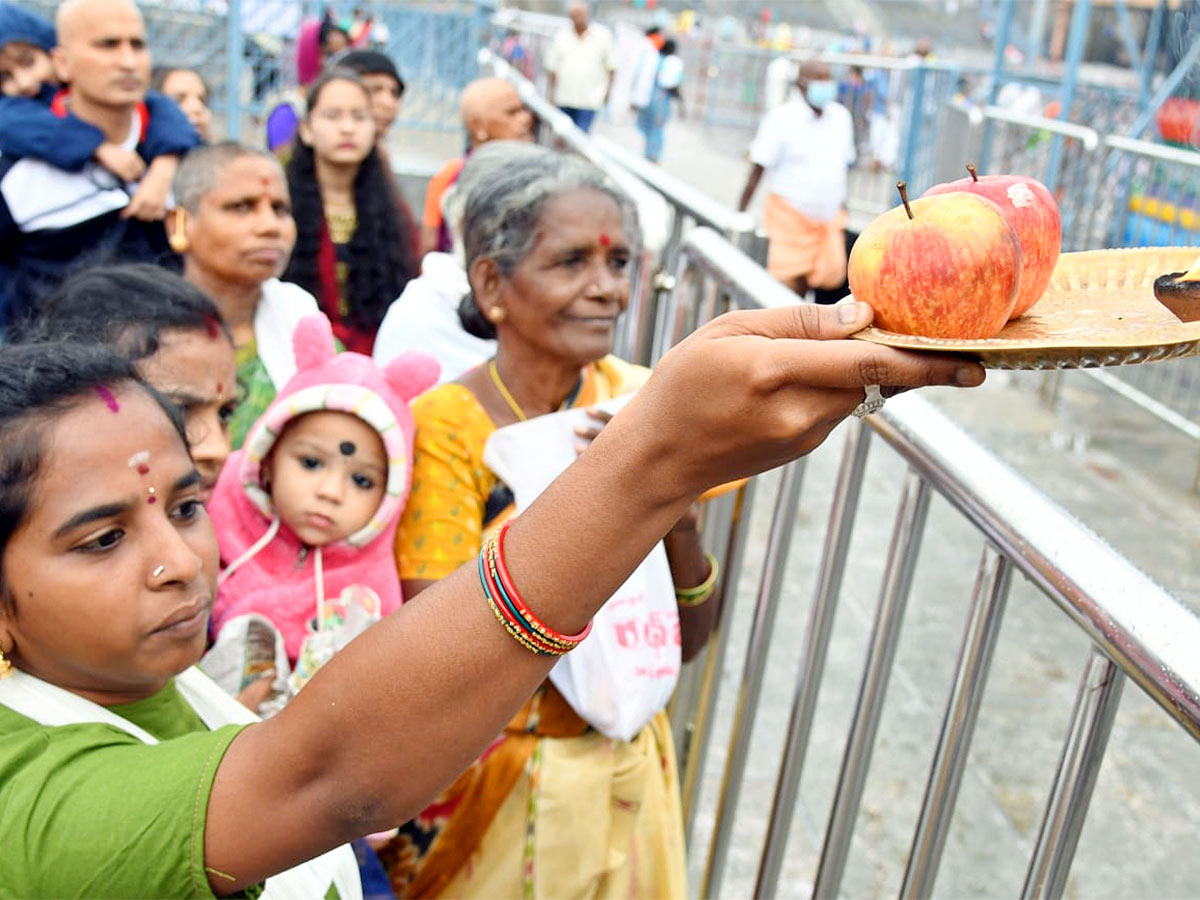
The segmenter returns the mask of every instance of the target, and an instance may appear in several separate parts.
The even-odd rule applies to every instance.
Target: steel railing
[[[864,667],[814,878],[813,896],[835,896],[842,884],[932,498],[943,498],[972,526],[982,553],[941,728],[931,754],[927,788],[916,820],[901,886],[903,896],[928,896],[934,887],[1015,572],[1023,575],[1066,614],[1093,646],[1083,663],[1078,695],[1027,869],[1024,892],[1028,896],[1062,895],[1126,675],[1195,736],[1200,735],[1200,659],[1190,650],[1200,642],[1200,623],[1179,603],[918,397],[894,400],[880,417],[849,424],[807,623],[791,712],[753,893],[766,898],[777,894],[810,741],[872,443],[889,446],[907,466],[872,632],[864,647]],[[766,659],[773,644],[806,466],[803,459],[785,468],[779,478],[761,565],[745,572],[752,507],[761,479],[710,504],[704,519],[705,543],[722,561],[723,608],[709,648],[685,671],[672,706],[689,843],[703,868],[702,896],[720,896],[730,852],[746,843],[735,824],[767,676]],[[489,57],[480,57],[489,69],[512,79],[553,137],[610,171],[624,170],[665,199],[674,212],[671,235],[657,260],[657,316],[630,316],[626,347],[653,347],[652,359],[704,321],[730,308],[792,305],[796,298],[726,238],[748,240],[745,224],[689,186],[610,142],[586,137],[543,100],[531,83]],[[696,820],[710,754],[734,623],[751,619],[711,835],[703,853]],[[1065,172],[1076,152],[1100,154],[1096,133],[1063,123],[988,109],[975,113],[971,129],[986,124],[1009,131],[1013,165],[1046,166],[1048,158],[1015,138],[1019,129],[1044,132],[1067,143],[1055,167]],[[739,580],[754,583],[753,609],[740,609]]]
[[[929,896],[934,886],[1014,573],[1022,574],[1088,638],[1092,646],[1083,663],[1077,697],[1025,878],[1024,896],[1061,896],[1126,676],[1198,740],[1200,735],[1200,621],[1141,572],[917,396],[891,400],[881,415],[850,423],[804,639],[791,716],[754,890],[755,897],[775,897],[803,768],[860,498],[869,444],[882,442],[898,454],[907,467],[859,689],[814,880],[813,897],[838,895],[870,765],[931,497],[941,497],[975,530],[982,549],[970,608],[901,887],[903,897]],[[737,697],[713,833],[708,847],[700,896],[720,896],[761,690],[804,467],[801,460],[786,468],[779,488]],[[712,231],[701,228],[689,234],[680,254],[680,283],[711,281],[737,307],[769,307],[795,302],[751,260]],[[714,696],[701,695],[684,774],[685,787],[696,782],[695,767],[704,767]],[[711,669],[724,665],[723,630],[706,662],[705,685],[712,685]],[[694,797],[684,793],[690,831],[695,821]],[[726,579],[726,604],[739,602],[731,582]],[[684,304],[709,294],[701,288],[680,298]],[[697,320],[720,310],[700,304]]]

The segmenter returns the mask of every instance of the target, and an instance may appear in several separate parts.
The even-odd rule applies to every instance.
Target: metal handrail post
[[[917,144],[920,139],[920,131],[921,119],[924,103],[925,82],[927,70],[923,64],[911,70],[913,81],[912,106],[909,112],[909,116],[902,167],[902,179],[911,184],[915,165]]]
[[[813,898],[837,898],[874,748],[874,744],[923,533],[931,491],[929,483],[911,468],[905,477],[874,624],[866,657],[866,664],[848,738],[813,889]]]
[[[706,274],[694,266],[687,255],[679,254],[676,261],[673,278],[670,284],[670,289],[658,295],[655,313],[655,321],[651,351],[651,366],[655,365],[672,347],[686,336],[685,311],[688,306],[695,306],[704,282],[707,278]],[[689,298],[683,296],[685,290],[696,296]],[[689,281],[689,270],[695,277]]]
[[[1078,72],[1083,56],[1084,45],[1086,44],[1092,4],[1091,0],[1075,0],[1072,16],[1069,28],[1068,45],[1064,61],[1064,74],[1059,98],[1062,119],[1070,120]],[[1046,185],[1052,194],[1057,190],[1059,178],[1059,171],[1063,150],[1063,138],[1057,134],[1052,138]]]
[[[900,894],[904,898],[929,897],[932,892],[954,809],[1002,621],[1011,582],[1012,562],[988,542],[984,547],[958,658],[952,690],[944,717]]]
[[[716,811],[716,823],[711,839],[701,895],[705,897],[719,896],[755,720],[757,714],[767,659],[767,652],[773,632],[800,494],[806,460],[801,457],[783,469],[764,560],[758,594],[732,726],[731,740]]]
[[[1084,668],[1069,728],[1022,892],[1022,898],[1057,898],[1062,896],[1126,679],[1120,669],[1094,645]]]
[[[717,680],[723,671],[729,643],[730,627],[737,606],[739,579],[744,556],[754,495],[758,479],[751,479],[739,492],[730,533],[724,570],[721,576],[720,608],[705,662],[705,670],[691,736],[691,745],[680,781],[683,806],[685,846],[690,846],[701,782],[711,741],[711,727],[718,699]]]
[[[241,89],[244,49],[241,9],[243,0],[230,0],[227,11],[226,34],[227,45],[226,104],[226,139],[237,142],[241,135],[241,120],[242,114]]]
[[[988,105],[994,105],[999,94],[1001,81],[1004,74],[1005,52],[1008,45],[1015,6],[1015,0],[1005,0],[1001,17],[1001,23],[994,37],[994,51],[991,84],[989,88]],[[983,172],[990,172],[990,161],[995,131],[994,122],[986,120],[978,168]]]
[[[786,742],[754,894],[758,899],[775,897],[809,741],[837,604],[858,506],[872,432],[860,419],[850,424],[835,490],[813,605],[807,627],[801,665],[797,680]]]

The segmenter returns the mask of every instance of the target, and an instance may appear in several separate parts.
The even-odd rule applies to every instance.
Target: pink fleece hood
[[[211,620],[214,636],[229,619],[252,612],[268,617],[282,633],[289,658],[294,660],[318,608],[377,598],[380,615],[387,615],[403,602],[393,555],[394,533],[410,488],[415,425],[408,402],[436,382],[439,366],[431,355],[413,351],[401,355],[380,369],[370,357],[350,352],[337,354],[329,321],[323,314],[301,318],[293,337],[297,372],[249,432],[243,448],[228,458],[207,509],[217,532],[223,570]],[[261,483],[262,465],[290,421],[315,411],[342,411],[359,417],[380,435],[389,463],[384,496],[369,523],[345,539],[317,548],[306,548],[278,518],[270,496]]]

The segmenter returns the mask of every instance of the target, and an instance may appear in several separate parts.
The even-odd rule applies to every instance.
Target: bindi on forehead
[[[606,248],[612,245],[612,238],[606,233],[601,233],[598,239],[600,246]]]
[[[112,413],[117,414],[120,410],[120,406],[112,392],[105,385],[97,385],[95,388],[96,393]]]
[[[357,450],[355,443],[349,440],[340,442],[339,447],[339,452],[344,456],[349,457],[354,455]]]
[[[134,469],[140,475],[144,476],[150,473],[149,461],[151,457],[149,451],[143,450],[132,455],[128,461],[128,466]]]

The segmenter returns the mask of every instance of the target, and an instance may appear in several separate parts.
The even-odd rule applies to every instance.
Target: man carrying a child
[[[169,252],[162,222],[169,185],[178,157],[173,154],[151,163],[145,174],[109,171],[100,158],[92,158],[73,171],[46,155],[6,155],[0,159],[0,323],[7,327],[26,316],[36,300],[77,268],[102,260],[160,262]],[[100,130],[105,144],[145,155],[150,116],[144,102],[150,74],[150,60],[142,17],[130,0],[69,0],[58,8],[56,41],[50,55],[58,81],[70,87],[54,95],[53,112],[64,119],[74,119]],[[198,139],[184,118],[174,151],[175,155],[196,144]]]

